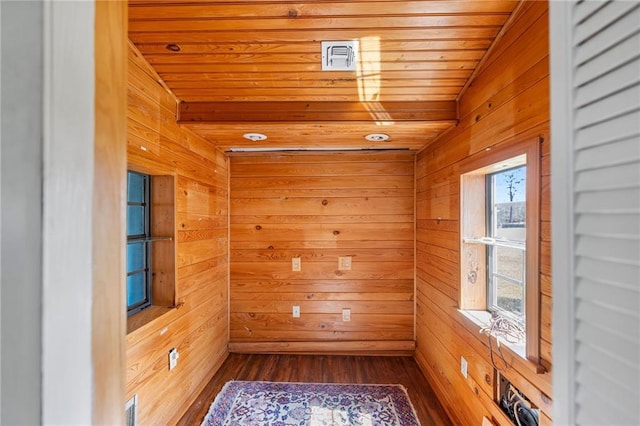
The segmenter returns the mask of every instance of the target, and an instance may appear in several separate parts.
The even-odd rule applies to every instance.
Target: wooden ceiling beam
[[[258,102],[279,104],[289,102],[303,102],[307,103],[326,102],[363,102],[357,95],[341,94],[318,94],[311,96],[307,95],[287,94],[275,96],[264,94],[257,95],[251,94],[244,95],[236,94],[213,96],[209,94],[200,95],[196,92],[192,91],[184,92],[176,89],[176,97],[178,95],[182,102],[190,104],[194,103],[207,102],[231,104],[232,103],[254,103]],[[451,101],[456,99],[456,93],[449,94],[426,94],[406,95],[393,93],[380,95],[380,99],[376,99],[376,102],[388,103],[389,102],[410,102],[419,103],[433,101]]]
[[[457,119],[457,107],[455,101],[429,101],[425,102],[182,102],[179,107],[179,123],[198,122],[260,122],[283,121],[295,122],[308,121],[409,121],[448,121]]]
[[[263,94],[248,94],[222,95],[218,96],[206,94],[202,95],[192,92],[187,93],[176,91],[176,96],[186,103],[200,102],[243,103],[268,102],[274,103],[291,102],[360,102],[361,97],[356,94],[351,95],[345,94],[319,94],[311,96],[307,95],[288,94],[284,94],[276,96]],[[433,101],[450,101],[456,99],[457,90],[455,94],[438,94],[428,95],[414,94],[410,95],[389,93],[391,94],[377,94],[368,99],[374,99],[378,102],[416,102],[414,103]]]
[[[453,120],[443,120],[441,121],[416,121],[380,122],[368,121],[290,122],[186,122],[182,124],[221,149],[228,150],[233,147],[238,148],[312,148],[321,148],[396,149],[409,149],[416,150],[424,146],[425,142],[431,140],[457,123]],[[368,134],[381,132],[388,134],[390,139],[382,142],[368,141],[363,137]],[[268,135],[268,139],[264,141],[251,141],[243,138],[243,133],[258,132]]]
[[[328,92],[326,88],[310,87],[300,87],[286,88],[282,87],[268,88],[259,88],[249,87],[245,88],[231,87],[227,87],[207,88],[203,87],[186,89],[186,88],[174,88],[173,91],[181,100],[188,101],[183,97],[179,95],[209,97],[213,99],[217,97],[253,97],[257,98],[265,96],[275,100],[281,97],[297,96],[304,97],[312,102],[317,102],[316,96],[347,96],[356,97],[355,101],[366,100],[359,98],[359,89],[355,86],[342,88],[338,87],[332,87]],[[420,87],[414,86],[412,87],[396,87],[390,88],[378,87],[368,95],[369,99],[375,96],[394,95],[415,96],[446,95],[453,95],[452,99],[454,99],[461,87],[451,86],[428,86]],[[327,101],[337,101],[337,99],[330,99]]]

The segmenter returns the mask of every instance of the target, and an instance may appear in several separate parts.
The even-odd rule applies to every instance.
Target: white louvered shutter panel
[[[614,425],[640,425],[640,144],[640,1],[582,1],[574,4],[572,12],[573,30],[573,157],[574,283],[573,295],[574,299],[575,420],[577,424]]]

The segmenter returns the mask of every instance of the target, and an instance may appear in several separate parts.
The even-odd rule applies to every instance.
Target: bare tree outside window
[[[525,176],[526,170],[526,166],[522,166],[516,168],[500,171],[493,174],[492,182],[494,194],[493,202],[498,210],[497,215],[497,224],[498,228],[505,228],[524,227],[525,217],[526,180]]]
[[[523,175],[523,169],[520,168],[513,171],[504,175],[506,187],[508,191],[509,201],[511,203],[513,202],[516,194],[521,187],[524,180]],[[512,203],[509,207],[509,223],[513,223],[513,206]]]

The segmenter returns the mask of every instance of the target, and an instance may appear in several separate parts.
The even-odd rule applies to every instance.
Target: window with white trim
[[[460,218],[461,234],[460,257],[461,272],[460,295],[460,309],[474,312],[476,318],[488,318],[492,315],[508,319],[519,326],[524,332],[519,340],[513,343],[518,353],[537,362],[539,355],[539,267],[538,260],[539,234],[539,150],[537,141],[499,149],[488,150],[466,160],[461,168],[461,209]]]

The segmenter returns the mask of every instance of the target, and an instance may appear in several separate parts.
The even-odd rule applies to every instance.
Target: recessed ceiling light
[[[387,134],[381,133],[373,133],[365,136],[365,140],[376,142],[386,141],[391,137]]]
[[[253,141],[262,141],[267,139],[267,136],[263,134],[259,133],[247,133],[243,135],[244,138]]]

